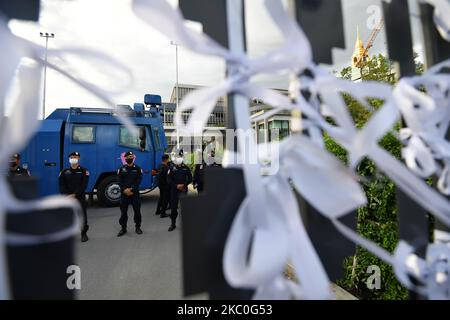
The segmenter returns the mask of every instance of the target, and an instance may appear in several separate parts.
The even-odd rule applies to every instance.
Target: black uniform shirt
[[[194,173],[194,177],[193,181],[195,185],[196,184],[200,186],[202,186],[204,182],[204,172],[206,165],[205,161],[201,164],[196,164]]]
[[[192,175],[190,170],[184,163],[180,166],[174,166],[169,170],[168,175],[168,181],[171,187],[175,187],[175,189],[178,184],[184,184],[186,188],[192,181]]]
[[[135,164],[131,165],[133,166],[124,165],[120,168],[119,169],[117,173],[119,177],[119,183],[121,187],[122,193],[124,189],[131,188],[133,193],[139,192],[139,186],[141,182],[142,178],[142,169],[138,166]]]
[[[19,166],[14,170],[9,170],[9,176],[31,176],[28,170],[23,168],[24,167]]]
[[[220,167],[221,169],[222,165],[220,164],[215,163],[217,162],[213,162],[213,163],[208,166],[211,167]]]
[[[167,176],[169,169],[169,165],[165,165],[164,163],[161,163],[158,170],[158,187],[161,188],[166,188],[168,187]]]
[[[61,171],[59,177],[59,183],[60,193],[65,194],[75,194],[78,196],[84,196],[85,192],[89,179],[89,171],[85,168],[79,166],[75,169],[71,168],[67,168]]]

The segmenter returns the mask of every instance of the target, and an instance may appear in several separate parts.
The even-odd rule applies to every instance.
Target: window
[[[265,143],[265,132],[264,123],[258,125],[257,140],[258,143]]]
[[[77,126],[73,126],[72,135],[72,143],[94,143],[95,141],[95,126],[81,126],[75,125]]]
[[[269,141],[277,141],[281,140],[290,135],[290,124],[289,120],[274,120],[269,123]]]
[[[167,125],[173,125],[174,119],[173,120],[174,115],[173,111],[166,111],[168,110],[164,111],[164,124]]]
[[[160,150],[162,149],[162,145],[160,139],[159,132],[158,128],[153,128],[154,139],[155,143],[155,148],[156,150]]]
[[[134,134],[127,129],[127,128],[122,126],[121,128],[120,126],[120,130],[119,145],[140,150],[140,145],[139,132],[138,134]],[[146,150],[148,150],[148,145],[146,142]],[[140,128],[142,127],[137,127]]]

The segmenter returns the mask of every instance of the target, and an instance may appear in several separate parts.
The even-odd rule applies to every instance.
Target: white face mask
[[[75,165],[78,164],[78,159],[74,158],[70,158],[69,161],[69,162],[71,165]]]
[[[177,157],[174,162],[175,162],[176,165],[181,165],[183,162],[183,158],[181,157]]]

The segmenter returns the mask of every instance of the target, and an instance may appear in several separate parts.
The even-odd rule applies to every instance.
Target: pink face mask
[[[125,156],[125,152],[122,153],[120,158],[123,165],[127,164]],[[137,157],[138,156],[134,155],[134,162],[136,159]]]

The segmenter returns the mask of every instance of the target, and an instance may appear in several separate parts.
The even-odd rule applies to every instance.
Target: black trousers
[[[158,200],[157,209],[157,211],[156,209],[157,214],[164,214],[166,210],[169,203],[170,197],[170,189],[167,187],[160,187],[160,195]]]
[[[170,200],[171,212],[170,216],[172,224],[172,225],[176,225],[176,220],[178,216],[178,207],[179,199],[180,195],[188,193],[186,192],[180,191],[175,187],[171,187],[170,190]]]
[[[89,228],[88,224],[87,213],[87,202],[85,198],[85,195],[76,196],[76,198],[80,204],[83,214],[83,218],[84,220],[81,232],[82,234],[86,234]]]
[[[136,227],[140,227],[141,225],[142,218],[140,210],[141,206],[141,202],[140,198],[139,193],[137,193],[131,196],[125,196],[123,193],[121,197],[120,204],[121,216],[119,220],[119,224],[125,229],[127,228],[128,214],[127,215],[128,207],[131,204],[133,208],[134,214],[134,222],[136,225]]]
[[[168,190],[167,195],[168,199],[167,206],[165,210],[167,210],[171,209],[171,194],[170,187],[168,187]]]

